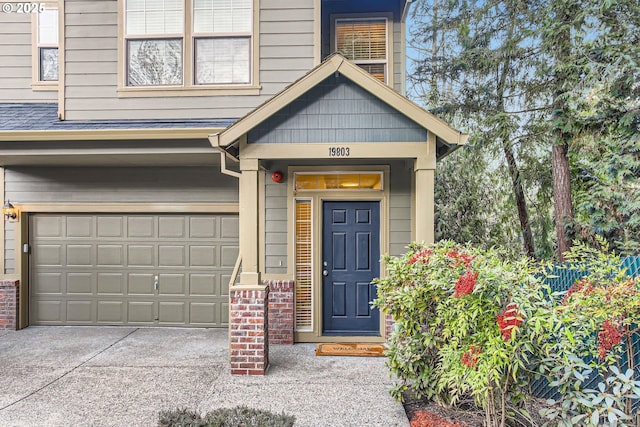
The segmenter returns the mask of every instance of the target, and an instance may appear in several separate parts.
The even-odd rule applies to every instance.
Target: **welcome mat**
[[[316,356],[370,356],[377,357],[384,356],[384,344],[354,343],[318,343],[316,346]]]

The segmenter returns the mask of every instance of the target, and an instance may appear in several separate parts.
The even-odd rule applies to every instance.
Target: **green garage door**
[[[228,325],[228,284],[238,253],[238,215],[143,215],[35,214],[30,217],[30,325],[119,325],[221,327]]]

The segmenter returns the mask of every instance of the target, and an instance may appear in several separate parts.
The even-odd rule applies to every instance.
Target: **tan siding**
[[[265,238],[265,273],[270,274],[287,274],[287,232],[288,228],[287,224],[287,185],[283,183],[278,184],[269,179],[265,179],[265,225],[266,229]]]
[[[117,92],[117,74],[119,65],[117,61],[117,0],[86,1],[66,0],[65,14],[67,55],[66,60],[66,119],[71,120],[138,118],[142,119],[189,118],[232,118],[241,117],[286,87],[313,67],[313,0],[288,1],[276,0],[260,0],[261,33],[260,38],[260,95],[155,97],[135,98],[119,98]]]
[[[33,91],[31,87],[32,83],[32,54],[31,31],[31,14],[0,13],[0,102],[20,102],[57,101],[57,91]]]
[[[238,179],[219,174],[217,167],[136,168],[40,168],[22,167],[5,169],[5,197],[17,205],[28,203],[168,203],[176,204],[185,203],[238,203]],[[6,223],[5,247],[6,273],[13,273],[14,257],[13,223]]]

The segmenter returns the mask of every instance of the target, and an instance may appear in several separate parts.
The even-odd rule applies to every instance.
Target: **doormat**
[[[385,348],[383,344],[361,343],[318,343],[316,346],[316,356],[362,356],[377,357],[384,356],[384,350]]]

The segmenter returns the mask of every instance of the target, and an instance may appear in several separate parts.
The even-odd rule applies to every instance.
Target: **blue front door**
[[[380,336],[379,311],[371,307],[370,302],[376,298],[376,287],[371,281],[379,275],[380,241],[380,213],[379,202],[359,202],[325,201],[323,205],[323,255],[322,262],[323,286],[322,290],[323,316],[323,335],[351,336],[362,335]]]

